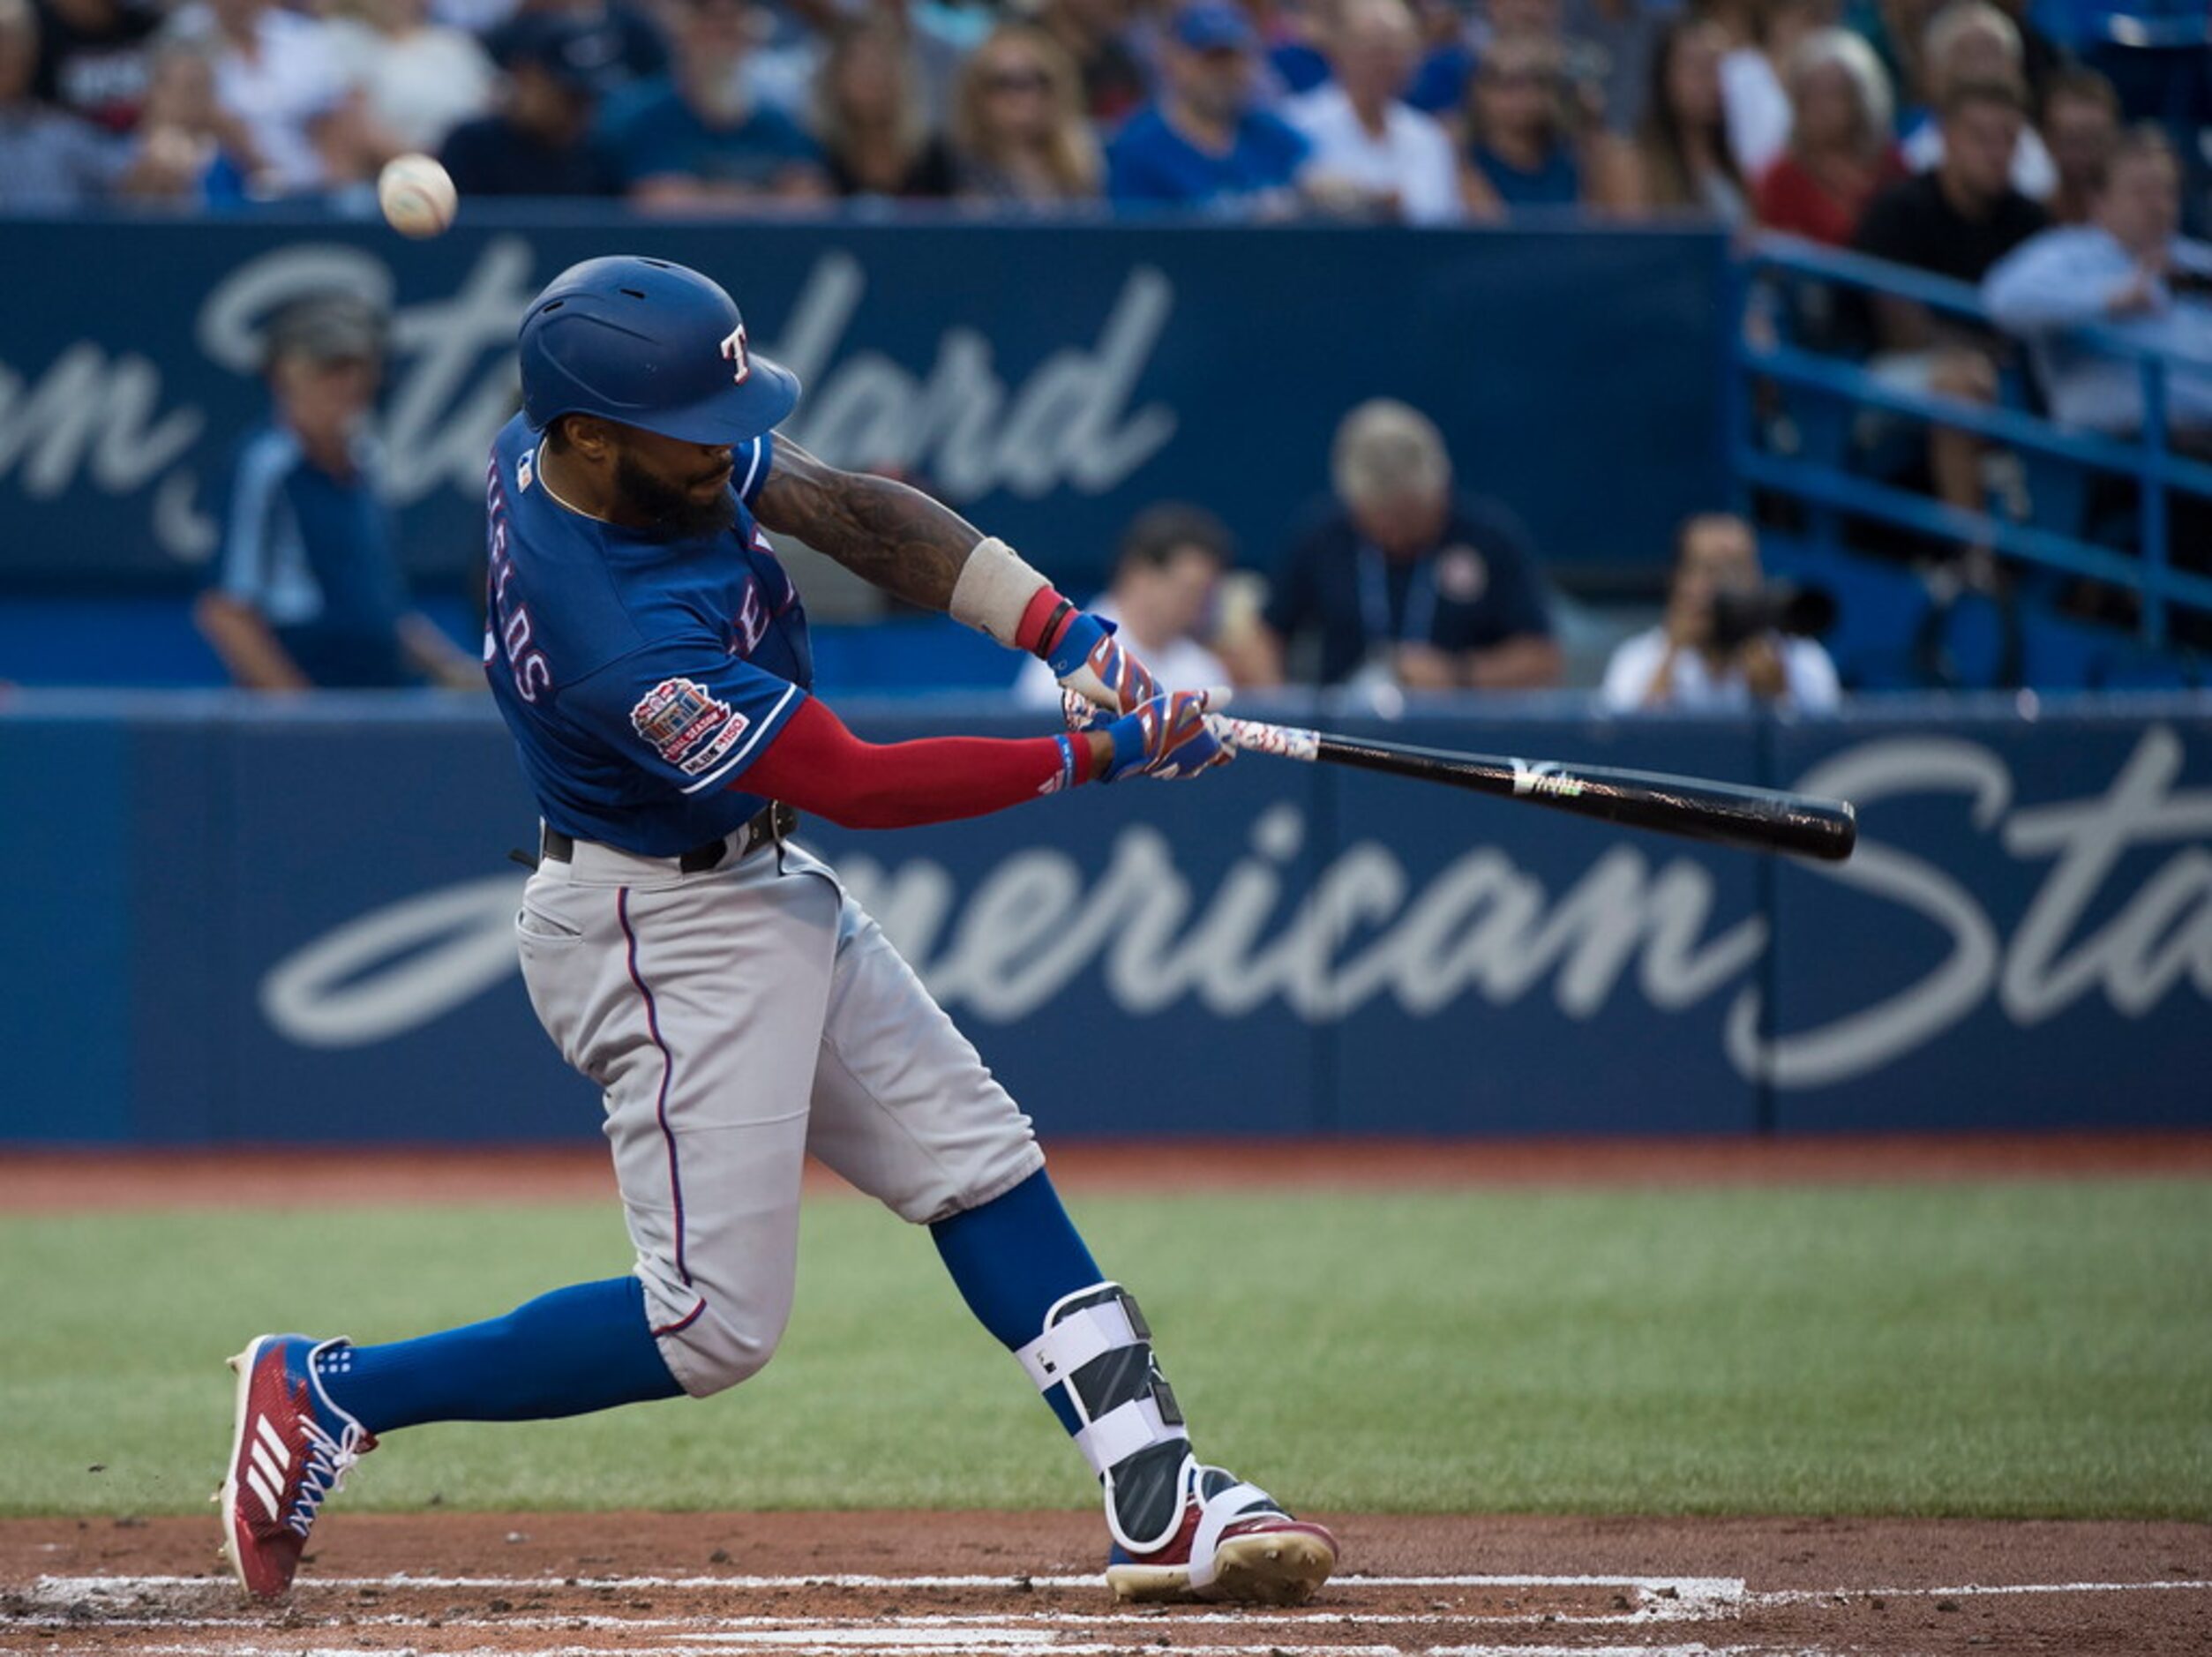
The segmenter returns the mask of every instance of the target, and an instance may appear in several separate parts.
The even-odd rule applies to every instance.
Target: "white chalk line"
[[[1943,1587],[1859,1587],[1828,1590],[1788,1590],[1753,1591],[1747,1593],[1744,1603],[1763,1607],[1829,1601],[1840,1597],[1923,1597],[1952,1598],[1983,1596],[2070,1594],[2149,1592],[2212,1592],[2212,1581],[2165,1580],[2128,1583],[2080,1582],[2061,1584],[2005,1585],[1968,1585]]]
[[[1820,1589],[1750,1590],[1743,1578],[1587,1574],[1460,1574],[1391,1576],[1346,1574],[1331,1579],[1331,1590],[1398,1587],[1484,1589],[1609,1587],[1631,1590],[1668,1605],[1769,1606],[1816,1602],[1841,1597],[1951,1597],[2212,1591],[2212,1580],[1975,1584],[1938,1586],[1841,1586]],[[491,1590],[530,1593],[566,1589],[611,1592],[654,1590],[746,1592],[793,1591],[827,1587],[879,1590],[994,1588],[1007,1592],[1041,1588],[1096,1589],[1103,1585],[1099,1576],[709,1575],[678,1577],[497,1577],[418,1575],[403,1572],[377,1577],[312,1577],[301,1583],[303,1590],[316,1592]],[[48,1601],[180,1588],[229,1593],[229,1579],[214,1575],[41,1575],[26,1597]],[[1085,1613],[1037,1612],[1020,1615],[1078,1620]],[[1277,1614],[1247,1610],[1235,1615],[1241,1621],[1262,1616],[1287,1621]],[[1316,1619],[1356,1613],[1308,1613]],[[1390,1621],[1390,1616],[1378,1614],[1361,1620]]]
[[[135,1647],[140,1657],[394,1657],[389,1647],[212,1646],[191,1644],[166,1644]],[[1121,1645],[1031,1644],[989,1646],[996,1657],[1127,1657],[1130,1648]],[[1297,1657],[1426,1657],[1395,1646],[1301,1646]],[[890,1646],[867,1647],[823,1645],[776,1647],[784,1657],[850,1657],[856,1649],[898,1653],[923,1648]],[[1251,1657],[1256,1646],[1178,1646],[1178,1657]],[[568,1646],[536,1649],[529,1657],[611,1657],[611,1647]],[[479,1646],[439,1649],[433,1657],[519,1657],[512,1647]],[[694,1653],[720,1649],[710,1636],[701,1635],[664,1649]],[[654,1648],[625,1647],[624,1657],[635,1657]],[[1653,1657],[1649,1652],[1639,1652],[1636,1657]]]
[[[755,1577],[630,1578],[604,1578],[415,1577],[402,1574],[378,1578],[317,1578],[302,1586],[318,1593],[493,1589],[521,1594],[581,1590],[609,1593],[655,1590],[740,1593],[840,1586],[889,1591],[926,1586],[983,1586],[1011,1593],[1022,1584],[1098,1590],[1099,1578]],[[1609,1588],[1635,1594],[1634,1607],[1604,1613],[1554,1612],[1555,1620],[1583,1624],[1703,1620],[1727,1615],[1744,1600],[1742,1578],[1518,1574],[1365,1577],[1354,1574],[1333,1579],[1333,1591],[1389,1587],[1511,1589]],[[70,1576],[41,1575],[26,1597],[59,1610],[86,1598],[129,1598],[163,1590],[221,1593],[230,1590],[224,1578],[171,1576]],[[1064,1625],[1125,1625],[1141,1616],[1129,1610],[1108,1616],[1074,1611],[1042,1610],[1021,1615]],[[1519,1624],[1532,1621],[1532,1616],[1473,1613],[1461,1616],[1404,1617],[1407,1623],[1452,1622]],[[1291,1623],[1283,1614],[1253,1610],[1238,1614],[1233,1621]],[[800,1619],[766,1617],[758,1620],[791,1627]],[[168,1619],[148,1616],[132,1622],[158,1626]],[[1303,1613],[1315,1618],[1352,1616],[1353,1613]],[[466,1617],[441,1619],[448,1625],[470,1626]],[[1177,1620],[1194,1623],[1208,1614],[1182,1614]],[[821,1619],[817,1625],[849,1623],[849,1619]],[[1403,1613],[1363,1619],[1395,1622]],[[983,1620],[1005,1622],[1009,1614],[1001,1613]],[[501,1626],[519,1626],[514,1619],[502,1619]]]
[[[378,1611],[372,1607],[342,1607],[349,1623],[385,1627],[493,1627],[526,1630],[581,1629],[664,1630],[703,1627],[776,1629],[850,1628],[864,1621],[868,1627],[928,1630],[1017,1626],[1088,1628],[1188,1627],[1211,1625],[1325,1628],[1342,1625],[1428,1627],[1465,1623],[1525,1623],[1544,1612],[1517,1614],[1436,1613],[1274,1613],[1259,1607],[1232,1613],[1200,1613],[1181,1607],[1171,1616],[1046,1612],[853,1617],[731,1616],[704,1612],[679,1617],[626,1616],[550,1612],[475,1616]],[[266,1628],[269,1615],[244,1612],[229,1616],[135,1616],[100,1615],[96,1620],[103,1627],[171,1627],[182,1629]],[[1629,1612],[1587,1616],[1553,1612],[1557,1620],[1576,1623],[1653,1621]]]
[[[559,1588],[767,1591],[829,1587],[864,1589],[1097,1589],[1104,1585],[1103,1572],[1077,1575],[931,1575],[899,1576],[831,1573],[773,1575],[614,1576],[439,1576],[402,1572],[379,1577],[310,1576],[301,1586],[343,1589],[455,1588],[538,1592]],[[1740,1599],[1745,1588],[1743,1578],[1646,1576],[1629,1573],[1605,1575],[1368,1575],[1347,1573],[1331,1578],[1331,1587],[1636,1587],[1648,1593]],[[70,1585],[85,1593],[221,1583],[217,1576],[148,1575],[42,1575],[38,1582]]]
[[[496,1628],[525,1631],[664,1631],[711,1629],[788,1632],[796,1637],[817,1630],[941,1631],[956,1637],[964,1632],[1018,1627],[1025,1638],[1046,1628],[1143,1630],[1212,1625],[1306,1630],[1346,1626],[1428,1628],[1472,1624],[1525,1626],[1545,1616],[1560,1625],[1639,1624],[1683,1619],[1668,1601],[1637,1611],[1579,1614],[1571,1611],[1427,1614],[1335,1613],[1288,1614],[1256,1608],[1233,1613],[1198,1613],[1181,1609],[1171,1617],[1049,1613],[919,1616],[827,1617],[733,1616],[705,1613],[679,1617],[621,1616],[551,1613],[478,1616],[379,1612],[369,1608],[344,1607],[346,1626],[415,1630]],[[264,1630],[269,1625],[266,1614],[244,1613],[229,1616],[99,1615],[94,1621],[101,1629],[163,1629],[182,1631]],[[72,1620],[56,1608],[49,1617],[13,1619],[45,1626],[65,1626]]]
[[[1831,1657],[1823,1648],[1801,1646],[1716,1646],[1695,1642],[1664,1646],[1498,1645],[1436,1646],[1414,1653],[1395,1646],[1320,1646],[1298,1647],[1293,1657]],[[311,1647],[165,1644],[135,1647],[140,1657],[394,1657],[390,1648],[315,1646]],[[1061,1645],[993,1647],[994,1657],[1127,1657],[1129,1647],[1115,1645]],[[1250,1657],[1256,1646],[1174,1646],[1176,1657]],[[543,1647],[531,1657],[610,1657],[607,1648],[588,1646]],[[510,1647],[447,1647],[434,1657],[517,1657]],[[851,1648],[811,1648],[821,1657],[851,1657]],[[811,1657],[807,1648],[784,1648],[784,1657]]]

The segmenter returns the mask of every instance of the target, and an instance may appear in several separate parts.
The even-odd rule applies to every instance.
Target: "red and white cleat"
[[[1116,1544],[1106,1571],[1107,1581],[1121,1600],[1134,1601],[1210,1601],[1273,1605],[1302,1604],[1326,1581],[1337,1564],[1338,1545],[1331,1532],[1317,1523],[1296,1519],[1261,1490],[1218,1467],[1199,1467],[1186,1501],[1183,1521],[1162,1547],[1137,1555]]]
[[[289,1590],[320,1506],[361,1456],[376,1447],[376,1439],[328,1397],[314,1370],[316,1354],[343,1341],[314,1342],[301,1335],[261,1335],[228,1362],[237,1376],[234,1437],[226,1480],[214,1498],[223,1511],[222,1553],[245,1592],[260,1600],[281,1600]]]

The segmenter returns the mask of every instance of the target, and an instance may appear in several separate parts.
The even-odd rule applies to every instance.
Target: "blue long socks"
[[[641,1283],[628,1277],[563,1288],[529,1301],[503,1317],[384,1346],[333,1346],[317,1361],[318,1372],[331,1398],[374,1434],[433,1421],[511,1421],[561,1417],[680,1394],[652,1335]],[[1103,1275],[1069,1218],[1047,1175],[1041,1170],[1003,1196],[931,1227],[936,1246],[962,1296],[984,1328],[1012,1351],[1041,1333],[1046,1311],[1064,1295],[1100,1281]],[[1072,1411],[1056,1390],[1049,1400],[1069,1432],[1077,1429]]]
[[[642,1286],[634,1276],[566,1287],[529,1301],[505,1316],[420,1338],[378,1346],[332,1347],[318,1360],[318,1372],[329,1396],[373,1434],[434,1421],[514,1421],[561,1417],[679,1395],[681,1391],[660,1355],[646,1309]]]
[[[1101,1281],[1103,1275],[1068,1215],[1046,1171],[1040,1170],[1002,1196],[930,1227],[941,1256],[971,1312],[991,1334],[1010,1350],[1018,1350],[1042,1332],[1046,1313],[1065,1295]],[[1080,1426],[1061,1388],[1055,1388],[1046,1398],[1071,1436]]]

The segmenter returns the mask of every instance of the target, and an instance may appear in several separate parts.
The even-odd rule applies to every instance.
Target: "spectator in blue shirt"
[[[503,39],[507,86],[499,112],[462,124],[449,134],[440,157],[463,198],[473,195],[605,197],[622,193],[620,165],[611,146],[593,129],[603,95],[624,82],[622,35],[606,21],[543,11],[524,17]]]
[[[1441,434],[1428,418],[1406,404],[1379,398],[1355,408],[1339,425],[1331,461],[1337,505],[1292,548],[1265,605],[1260,644],[1247,664],[1256,683],[1278,683],[1287,661],[1295,677],[1309,683],[1435,691],[1462,687],[1514,689],[1556,685],[1562,670],[1526,533],[1510,512],[1493,502],[1454,499],[1451,463]]]
[[[2066,337],[2066,331],[2093,322],[2172,360],[2166,393],[2170,428],[2178,446],[2212,452],[2212,306],[2204,291],[2212,280],[2212,247],[2179,237],[2180,168],[2173,149],[2160,128],[2133,129],[2118,141],[2091,192],[2089,223],[2048,229],[2027,239],[1991,270],[1983,284],[1983,297],[2000,326],[2029,340],[2053,415],[2061,424],[2116,436],[2131,436],[2141,430],[2144,416],[2141,376],[2134,361]]]
[[[2028,339],[2053,416],[2060,424],[2124,439],[2139,436],[2146,417],[2138,363],[2071,334],[2089,323],[2166,358],[2165,406],[2169,446],[2199,459],[2212,459],[2212,246],[2179,237],[2180,166],[2170,141],[2157,126],[2141,126],[2121,136],[2091,194],[2089,223],[2049,229],[2028,239],[1989,272],[1982,297],[2001,326]],[[2212,501],[2184,490],[2168,494],[2167,556],[2171,566],[2200,575],[2212,566]],[[2095,531],[2123,530],[2127,545],[2141,546],[2145,536],[2135,480],[2107,475],[2094,480],[2084,517]],[[2134,598],[2096,583],[2085,583],[2068,596],[2073,610],[2132,626],[2139,618]],[[2175,619],[2176,637],[2197,649],[2212,649],[2212,627],[2184,613]]]
[[[457,687],[483,688],[481,669],[408,601],[374,457],[360,428],[373,400],[381,357],[382,317],[362,301],[333,293],[296,302],[272,323],[266,353],[274,418],[244,441],[232,477],[215,585],[199,600],[194,619],[240,686],[259,690],[396,686],[427,680]]]
[[[1108,194],[1116,206],[1202,208],[1242,215],[1286,214],[1297,206],[1296,177],[1308,155],[1308,142],[1282,119],[1251,105],[1257,39],[1245,12],[1229,0],[1194,0],[1177,12],[1161,43],[1162,93],[1158,101],[1135,114],[1108,146]]]
[[[635,101],[614,120],[611,136],[631,200],[647,207],[684,212],[725,211],[769,200],[820,200],[829,195],[829,184],[819,147],[788,116],[756,103],[746,81],[745,63],[756,31],[753,0],[677,0],[673,12],[674,48],[669,76],[639,89]]]

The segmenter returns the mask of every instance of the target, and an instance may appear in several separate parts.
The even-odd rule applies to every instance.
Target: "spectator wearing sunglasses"
[[[1624,176],[1627,162],[1616,143],[1588,122],[1586,107],[1567,74],[1556,37],[1529,32],[1499,35],[1491,41],[1470,82],[1466,109],[1467,138],[1460,173],[1463,197],[1469,215],[1495,221],[1523,209],[1617,206],[1631,194]]]
[[[1053,36],[1031,26],[1009,23],[995,29],[967,59],[956,85],[951,124],[957,197],[969,201],[1041,207],[1098,199],[1104,161],[1084,110],[1081,84],[1073,61]]]

